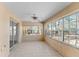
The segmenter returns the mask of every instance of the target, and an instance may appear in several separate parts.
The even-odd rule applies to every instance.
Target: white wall
[[[19,23],[20,24],[22,23],[9,11],[3,3],[0,3],[0,56],[8,56],[9,54],[9,48],[10,50],[9,45],[9,39],[10,41],[9,36],[9,32],[10,34],[9,30],[10,18],[11,17],[12,17],[17,20],[12,20]],[[18,39],[21,39],[21,32],[20,34],[20,38]],[[19,32],[23,31],[21,30],[21,28]]]

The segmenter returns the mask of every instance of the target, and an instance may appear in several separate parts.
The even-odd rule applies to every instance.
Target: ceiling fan
[[[32,17],[34,20],[38,19],[38,18],[35,13],[34,15],[33,13]]]

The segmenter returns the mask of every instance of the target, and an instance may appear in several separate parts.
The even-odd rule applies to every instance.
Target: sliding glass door
[[[13,27],[12,23],[14,22],[10,21],[10,47],[14,46],[13,45]]]
[[[17,24],[15,22],[11,21],[10,22],[10,48],[14,46],[13,45],[17,43],[17,35],[18,35],[16,31],[17,31]]]

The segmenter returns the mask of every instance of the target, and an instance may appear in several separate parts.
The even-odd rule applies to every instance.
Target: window
[[[48,37],[51,37],[51,33],[52,27],[51,28],[52,24],[50,22],[48,25],[48,29],[47,34],[48,32]]]
[[[31,29],[32,29],[32,33],[35,34],[39,34],[39,26],[32,26]]]
[[[58,39],[56,40],[61,41],[65,43],[73,46],[79,48],[79,13],[74,13],[74,14],[64,17],[55,22],[50,23],[48,26],[49,33],[52,33],[50,34],[52,39]]]
[[[75,45],[76,43],[76,15],[69,15],[71,16],[64,17],[64,42],[65,42],[71,45]]]
[[[23,32],[24,35],[32,35],[41,34],[41,27],[39,26],[24,26],[23,29],[24,29]]]
[[[69,44],[74,45],[75,47],[76,41],[76,28],[77,30],[76,21],[76,15],[74,14],[75,15],[70,15],[69,24]]]
[[[60,19],[59,22],[58,26],[59,30],[58,31],[59,37],[59,41],[63,41],[63,19]]]
[[[58,21],[54,24],[56,24],[55,27],[56,25],[55,36],[59,37],[58,36],[59,27],[58,29],[59,22]]]
[[[77,39],[76,43],[76,47],[78,47],[79,49],[79,13],[77,13],[77,21],[76,19],[77,23],[77,29],[76,30],[77,34],[76,32],[77,36],[76,39]]]
[[[56,30],[55,32],[56,28],[56,24],[54,23],[52,23],[52,34],[51,32],[52,38],[55,38],[55,34]]]
[[[54,27],[53,31],[54,29],[54,34],[55,36],[54,37],[57,41],[58,39],[58,29],[59,31],[58,26],[59,22],[58,21],[53,24],[54,25],[53,29]]]
[[[48,30],[49,30],[53,29],[51,28],[52,24],[50,22],[48,25]]]
[[[65,17],[64,18],[64,35],[63,33],[64,37],[64,42],[67,43],[69,42],[69,16]]]

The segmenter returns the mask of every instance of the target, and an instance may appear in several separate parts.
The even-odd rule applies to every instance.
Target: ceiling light
[[[37,18],[35,14],[34,13],[32,17],[35,21]]]

